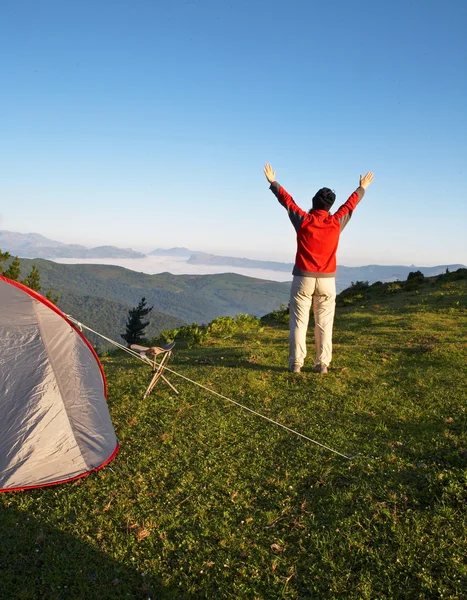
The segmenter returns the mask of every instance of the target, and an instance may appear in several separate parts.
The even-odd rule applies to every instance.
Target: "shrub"
[[[169,343],[175,340],[185,342],[187,347],[190,348],[202,342],[207,336],[207,332],[205,326],[199,326],[196,322],[191,325],[183,326],[176,329],[163,331],[160,335],[160,339],[165,343]],[[157,345],[158,341],[155,342]]]
[[[261,322],[274,322],[286,324],[289,324],[290,318],[289,304],[281,304],[280,308],[273,311],[261,317]]]
[[[368,281],[355,281],[357,282],[352,282],[350,287],[345,289],[337,295],[336,301],[338,306],[346,306],[354,304],[356,302],[360,302],[368,299],[368,294],[365,292],[368,292],[369,285]]]
[[[196,323],[171,330],[167,330],[162,332],[159,339],[154,342],[157,345],[161,339],[163,343],[169,343],[173,341],[182,342],[189,348],[202,344],[213,338],[220,338],[225,339],[237,333],[246,331],[261,330],[259,319],[253,316],[245,314],[238,314],[235,318],[231,317],[219,317],[215,319],[208,325],[199,325]]]
[[[467,268],[460,268],[452,273],[447,268],[445,273],[441,274],[437,277],[437,281],[456,281],[460,280],[467,279]]]
[[[387,294],[391,294],[400,292],[402,289],[402,287],[400,283],[396,281],[396,282],[389,283],[387,288],[386,291]]]
[[[213,320],[208,326],[208,332],[213,336],[221,337],[223,338],[230,337],[234,334],[240,332],[256,330],[260,327],[260,320],[253,316],[246,314],[238,314],[235,318],[229,317],[219,317]]]
[[[345,297],[343,300],[343,304],[346,305],[351,305],[357,302],[364,300],[365,298],[363,294],[354,294],[356,295]]]
[[[367,281],[358,281],[354,282],[351,282],[351,285],[349,289],[351,289],[353,291],[360,290],[364,290],[368,288],[369,286],[369,282]]]
[[[409,272],[409,273],[407,277],[407,281],[413,280],[418,281],[423,281],[425,278],[424,274],[419,270],[413,272]]]
[[[242,331],[247,331],[256,330],[261,328],[261,323],[260,319],[254,316],[247,314],[238,314],[236,317],[236,321],[238,328]]]

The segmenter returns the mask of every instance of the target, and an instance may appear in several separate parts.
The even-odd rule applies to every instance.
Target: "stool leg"
[[[160,378],[162,378],[167,385],[176,393],[179,394],[178,390],[163,376],[163,372],[166,368],[166,364],[170,358],[171,354],[171,351],[164,353],[164,355],[159,364],[154,357],[153,366],[154,375],[143,397],[144,400],[150,393],[154,388]]]
[[[175,393],[179,394],[178,390],[162,375],[161,376],[164,381]]]

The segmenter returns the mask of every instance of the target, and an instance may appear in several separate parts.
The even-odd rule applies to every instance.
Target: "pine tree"
[[[0,249],[0,274],[4,274],[2,263],[8,260],[11,256],[9,252],[2,252]]]
[[[56,305],[57,305],[58,301],[59,301],[60,297],[55,295],[54,294],[52,290],[49,290],[46,294],[46,298],[52,303]]]
[[[145,297],[143,297],[137,307],[130,309],[126,325],[126,332],[120,336],[127,342],[128,346],[144,341],[144,337],[143,333],[145,328],[149,325],[149,321],[144,322],[143,319],[145,317],[152,311],[153,307],[147,307]]]
[[[2,252],[0,249],[0,274],[12,280],[19,281],[21,269],[21,264],[18,256],[15,257],[6,270],[2,270],[2,263],[9,260],[11,256],[9,252]],[[30,274],[20,282],[36,292],[40,292],[42,288],[40,282],[40,273],[37,267],[33,264]],[[49,290],[46,295],[47,299],[54,304],[58,304],[59,296],[54,296],[52,290]]]
[[[16,256],[10,264],[8,268],[3,272],[4,276],[10,279],[17,281],[19,280],[20,273],[21,269],[21,265],[18,256]]]
[[[39,271],[35,265],[33,265],[30,273],[21,283],[27,286],[31,289],[40,293],[41,289],[40,280],[40,275]]]

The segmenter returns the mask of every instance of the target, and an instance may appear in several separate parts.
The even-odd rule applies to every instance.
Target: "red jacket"
[[[351,218],[353,211],[364,195],[364,188],[359,187],[337,211],[333,216],[327,210],[313,210],[307,212],[298,207],[286,190],[277,182],[273,182],[270,188],[281,204],[285,207],[297,233],[297,250],[293,274],[302,276],[319,277],[334,277],[336,273],[336,255],[340,234]]]

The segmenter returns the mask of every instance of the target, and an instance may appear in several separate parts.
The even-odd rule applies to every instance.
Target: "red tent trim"
[[[118,452],[120,448],[120,444],[117,444],[116,448],[108,459],[103,463],[97,467],[93,468],[86,472],[74,477],[54,482],[47,483],[38,485],[10,488],[6,488],[0,489],[0,493],[1,493],[30,490],[53,486],[77,480],[88,476],[92,473],[100,470],[106,466],[114,459]]]

